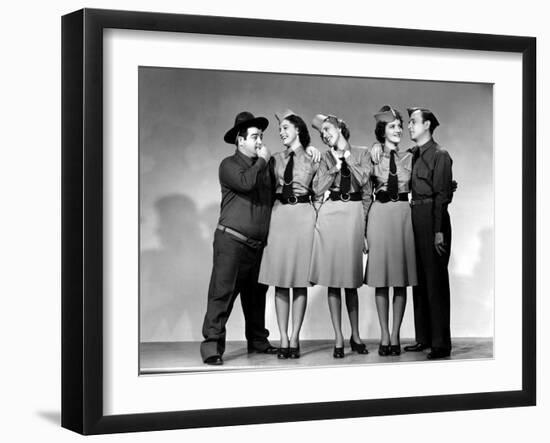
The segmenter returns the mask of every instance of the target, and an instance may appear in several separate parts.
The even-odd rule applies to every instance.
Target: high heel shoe
[[[399,356],[401,353],[401,348],[399,344],[397,345],[390,345],[389,347],[390,355],[395,356]]]
[[[365,344],[363,343],[356,343],[353,339],[353,337],[350,337],[350,344],[351,350],[356,352],[359,354],[368,354],[368,351]]]
[[[289,356],[289,352],[290,348],[288,347],[284,348],[279,348],[279,349],[277,353],[277,358],[280,359],[287,359]]]
[[[334,347],[333,356],[335,358],[339,359],[344,358],[344,347]]]
[[[384,345],[380,344],[379,346],[378,353],[381,356],[386,356],[390,355],[390,345]]]
[[[300,358],[300,348],[299,343],[297,347],[290,347],[289,349],[288,358],[292,359],[296,359]]]

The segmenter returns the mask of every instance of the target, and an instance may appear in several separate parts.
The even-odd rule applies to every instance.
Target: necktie
[[[351,175],[349,167],[344,157],[342,157],[341,160],[341,168],[340,193],[343,194],[347,194],[350,192],[351,184]]]
[[[292,184],[293,180],[294,152],[295,151],[290,151],[289,155],[289,159],[286,166],[284,173],[284,181],[282,193],[283,198],[287,199],[293,196],[293,189]]]
[[[390,150],[390,166],[387,191],[392,199],[397,199],[398,195],[398,181],[396,164],[395,159],[396,150]]]

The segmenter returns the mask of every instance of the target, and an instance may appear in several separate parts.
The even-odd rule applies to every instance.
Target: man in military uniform
[[[413,295],[416,344],[404,347],[406,351],[421,351],[431,347],[428,359],[437,359],[450,356],[451,348],[450,319],[450,294],[448,266],[451,249],[451,228],[448,205],[451,201],[454,188],[452,177],[452,160],[448,152],[440,147],[433,137],[434,130],[439,126],[439,121],[428,108],[408,108],[409,120],[408,127],[411,138],[416,144],[412,151],[414,155],[412,175],[412,217],[417,259],[418,285],[413,288]]]

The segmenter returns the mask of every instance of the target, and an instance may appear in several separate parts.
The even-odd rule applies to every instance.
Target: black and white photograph
[[[327,2],[220,0],[189,2],[135,0],[39,1],[4,3],[2,32],[2,205],[1,230],[2,358],[0,386],[3,419],[0,440],[8,443],[27,442],[159,443],[186,442],[243,443],[391,443],[537,442],[545,440],[550,409],[549,357],[550,265],[550,157],[546,124],[550,119],[550,28],[542,2],[459,1]]]
[[[493,84],[485,83],[438,81],[140,66],[138,70],[139,142],[139,372],[147,375],[204,371],[287,369],[355,365],[412,364],[417,362],[491,359],[494,355],[494,183]]]
[[[62,299],[62,426],[83,434],[94,434],[433,413],[536,405],[535,227],[536,171],[535,38],[515,36],[342,25],[330,19],[318,23],[248,18],[86,9],[63,16],[62,77],[63,290]]]

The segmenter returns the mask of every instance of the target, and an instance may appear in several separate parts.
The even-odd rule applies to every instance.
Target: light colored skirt
[[[297,288],[311,286],[309,282],[309,272],[313,239],[313,234],[316,216],[316,212],[312,204],[302,203],[294,205],[288,204],[284,205],[277,200],[274,204],[272,211],[267,244],[264,250],[259,275],[259,282],[267,285],[288,288]]]
[[[367,237],[369,249],[367,265],[365,275],[365,283],[372,287],[400,287],[417,285],[417,280],[415,247],[411,216],[410,203],[401,201],[382,203],[374,201],[368,215]]]
[[[363,254],[362,254],[365,223],[364,218],[364,213],[361,201],[350,201],[346,202],[326,200],[319,210],[314,235],[310,274],[309,278],[312,283],[328,287],[343,288],[360,288],[363,283]]]

